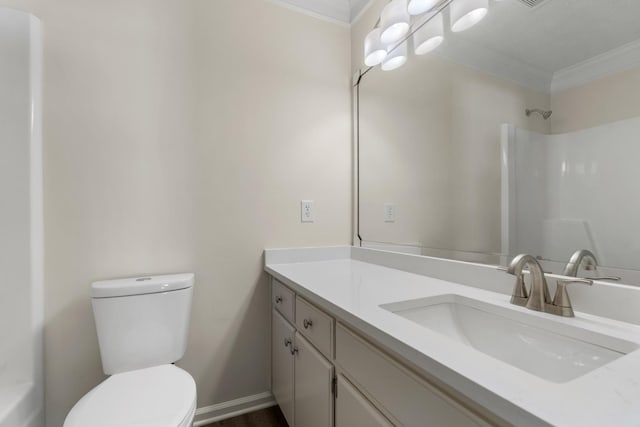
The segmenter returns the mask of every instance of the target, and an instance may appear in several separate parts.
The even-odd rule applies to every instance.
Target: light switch
[[[384,206],[384,222],[392,223],[396,221],[396,208],[395,204],[391,203],[385,203]]]
[[[315,221],[314,206],[313,207],[314,202],[310,200],[301,200],[301,221],[304,223],[312,223]]]

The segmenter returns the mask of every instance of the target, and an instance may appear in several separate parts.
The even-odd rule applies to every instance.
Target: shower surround
[[[40,427],[44,425],[43,410],[42,334],[43,324],[42,294],[43,244],[41,130],[41,37],[39,20],[29,14],[6,8],[0,8],[0,116],[0,257],[0,387],[0,427]]]

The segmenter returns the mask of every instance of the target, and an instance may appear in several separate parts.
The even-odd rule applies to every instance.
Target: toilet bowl
[[[95,318],[103,370],[109,377],[90,391],[76,403],[65,419],[64,427],[191,427],[194,419],[196,407],[196,385],[192,377],[184,370],[172,364],[185,354],[194,279],[194,274],[179,274],[94,282],[91,288],[92,304]]]

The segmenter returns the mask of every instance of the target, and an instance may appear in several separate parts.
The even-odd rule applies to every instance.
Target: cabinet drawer
[[[402,425],[408,427],[435,427],[446,426],[467,427],[488,426],[486,422],[455,401],[409,371],[339,324],[336,331],[336,361],[353,380]]]
[[[333,341],[334,319],[299,297],[296,297],[296,329],[299,331],[329,359],[333,359]]]
[[[272,281],[272,301],[274,306],[289,322],[294,323],[294,314],[295,294],[291,290],[274,278]]]

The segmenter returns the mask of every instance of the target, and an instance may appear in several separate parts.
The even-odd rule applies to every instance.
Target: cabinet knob
[[[308,319],[304,319],[303,321],[303,325],[305,329],[309,329],[313,324],[312,320]]]
[[[282,302],[283,300],[284,299],[280,296],[276,296],[275,301],[276,304],[278,304]]]
[[[293,347],[293,345],[290,351],[291,355],[296,355],[294,354],[298,353],[298,349],[297,347]]]
[[[292,342],[290,338],[285,338],[284,341],[284,346],[286,347],[290,346]]]

